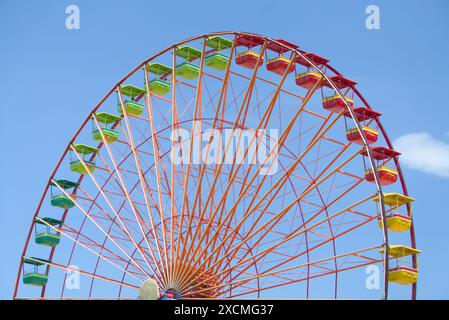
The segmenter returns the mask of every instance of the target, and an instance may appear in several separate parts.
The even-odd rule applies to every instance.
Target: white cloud
[[[401,162],[412,169],[440,176],[449,178],[449,143],[437,139],[427,132],[421,132],[419,133],[413,133],[402,136],[396,139],[393,143],[396,150],[402,153],[400,158]]]

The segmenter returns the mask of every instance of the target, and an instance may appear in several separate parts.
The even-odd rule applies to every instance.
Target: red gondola
[[[360,145],[364,145],[362,137],[360,133],[357,128],[355,128],[347,130],[346,134],[347,140]],[[362,133],[363,131],[365,137],[368,144],[371,144],[376,142],[378,138],[378,131],[374,129],[370,128],[366,126],[362,126]]]
[[[298,86],[305,88],[310,90],[311,89],[315,86],[317,82],[321,80],[322,76],[320,73],[310,70],[304,73],[300,74],[299,74],[295,77],[295,81]],[[321,87],[321,84],[317,86],[317,88]]]
[[[251,35],[239,35],[236,39],[236,46],[244,46],[248,48],[248,50],[236,55],[236,64],[240,65],[248,69],[254,69],[257,64],[258,60],[260,66],[263,62],[264,58],[263,55],[259,58],[260,54],[251,50],[251,48],[264,44],[264,39],[260,37]]]
[[[379,183],[382,185],[388,185],[392,184],[396,182],[398,177],[398,173],[396,170],[383,166],[381,166],[377,168],[377,172],[379,177]],[[372,169],[370,169],[365,172],[365,177],[366,181],[370,182],[375,183],[375,176]]]
[[[393,169],[383,166],[378,166],[377,170],[381,185],[389,185],[396,182],[398,177],[398,173],[397,170]],[[376,161],[380,161],[393,158],[400,155],[400,153],[394,150],[380,146],[375,147],[370,147],[371,155]],[[365,179],[369,182],[375,183],[374,174],[371,168],[365,172]],[[360,153],[364,156],[368,156],[367,150],[364,150]]]
[[[291,50],[296,50],[299,46],[295,44],[282,39],[277,39],[276,42],[270,41],[267,46],[267,50],[268,49],[277,53],[281,56],[268,60],[266,66],[268,71],[270,71],[280,75],[283,75],[286,71],[288,75],[295,70],[295,62],[281,55],[282,54]]]
[[[257,64],[258,60],[259,62],[259,65],[263,64],[264,57],[253,51],[249,50],[247,51],[237,55],[236,58],[236,64],[240,65],[248,69],[254,69]],[[259,60],[259,56],[260,56],[260,60]]]
[[[295,70],[295,66],[293,62],[289,59],[283,56],[280,56],[275,58],[268,61],[266,65],[267,70],[275,73],[279,75],[283,75],[287,70],[287,75]]]
[[[346,109],[346,105],[344,101],[337,95],[332,95],[334,96],[327,97],[322,100],[323,108],[329,111],[339,113],[344,110]],[[349,105],[349,106],[353,107],[354,103],[353,99],[349,97],[345,97],[345,99]]]

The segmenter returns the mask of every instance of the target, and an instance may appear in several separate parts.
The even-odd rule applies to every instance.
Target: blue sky
[[[334,66],[345,75],[359,83],[358,87],[370,104],[383,114],[382,122],[392,140],[398,139],[398,146],[404,154],[404,170],[410,194],[417,199],[414,210],[418,247],[425,252],[421,257],[419,299],[449,299],[449,275],[446,270],[449,262],[449,216],[446,193],[449,189],[449,141],[448,108],[449,40],[449,2],[445,0],[417,1],[358,1],[354,0],[324,1],[235,1],[220,2],[221,9],[209,1],[155,1],[133,0],[124,1],[0,0],[0,86],[2,94],[0,124],[1,154],[0,219],[1,230],[0,298],[10,298],[21,252],[32,215],[44,186],[61,153],[88,112],[117,81],[148,56],[173,43],[197,34],[226,30],[247,31],[290,40],[303,48],[329,58]],[[81,29],[70,31],[65,28],[65,8],[72,3],[81,9]],[[365,9],[370,3],[380,7],[381,30],[365,29]]]

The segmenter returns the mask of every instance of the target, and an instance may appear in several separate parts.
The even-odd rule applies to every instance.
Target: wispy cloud
[[[419,133],[413,133],[402,136],[398,138],[393,142],[395,149],[402,153],[400,158],[401,162],[412,169],[435,175],[449,178],[449,143],[439,140],[426,132],[421,132]]]

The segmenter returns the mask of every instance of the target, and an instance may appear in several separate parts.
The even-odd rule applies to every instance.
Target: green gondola
[[[107,127],[114,123],[121,121],[122,117],[114,115],[109,113],[101,112],[97,112],[96,115],[97,121],[103,125],[100,126],[104,136],[108,143],[114,142],[117,140],[119,135],[118,130]],[[97,127],[94,121],[92,119],[93,129],[93,139],[97,141],[103,141],[100,131]]]
[[[133,99],[146,93],[146,90],[142,88],[127,84],[126,85],[122,85],[120,88],[121,94]]]
[[[96,153],[100,150],[94,147],[82,144],[74,144],[73,147],[76,151],[76,152],[82,156],[82,161],[75,155],[73,150],[71,148],[70,155],[71,160],[70,163],[70,171],[78,173],[82,175],[94,172],[95,168],[95,161],[91,159],[91,155]],[[84,161],[85,167],[83,164]]]
[[[196,79],[199,75],[200,68],[197,66],[189,62],[185,62],[176,66],[176,75],[189,80]]]
[[[201,51],[192,47],[188,46],[180,46],[176,48],[176,56],[186,60],[184,62],[180,63],[176,66],[176,75],[184,78],[189,80],[194,79],[198,77],[200,68],[196,65],[191,62],[201,57]]]
[[[152,63],[148,63],[148,70],[149,72],[157,75],[158,76],[168,75],[172,73],[172,68],[163,64],[156,62]]]
[[[119,135],[118,130],[115,130],[107,128],[102,128],[102,131],[104,135],[107,142],[110,143],[117,141]],[[103,141],[102,138],[101,134],[99,130],[93,130],[93,139],[97,141]]]
[[[221,50],[228,49],[232,47],[232,41],[228,39],[221,36],[211,36],[213,37],[209,37],[206,41],[206,44],[207,46],[219,51]]]
[[[128,115],[133,115],[137,116],[142,114],[144,110],[144,108],[143,104],[137,102],[132,100],[125,100],[123,103],[125,107],[125,109]],[[119,109],[117,109],[120,114],[123,114],[123,111],[121,103],[119,101],[118,108]]]
[[[40,245],[51,247],[55,247],[59,244],[60,240],[60,234],[52,231],[53,230],[50,226],[56,227],[60,227],[63,221],[55,219],[46,217],[42,218],[37,217],[35,221],[35,242]]]
[[[58,185],[63,189],[67,191],[76,187],[80,184],[71,181],[65,180],[55,180],[55,182],[51,182],[51,205],[57,207],[65,209],[69,209],[73,207],[75,204],[70,198],[59,190]],[[75,199],[75,195],[72,194],[71,197]],[[59,191],[54,191],[54,187],[55,188]]]
[[[188,61],[191,61],[197,59],[201,57],[201,51],[192,47],[188,46],[178,46],[176,50],[176,55]]]
[[[209,55],[205,57],[205,64],[206,66],[219,71],[222,71],[226,69],[229,61],[229,58],[225,55],[221,53],[216,52]]]
[[[165,95],[171,91],[171,83],[167,81],[159,79],[154,79],[149,82],[150,92],[157,94],[162,96]]]
[[[171,75],[173,70],[171,67],[164,65],[160,63],[155,62],[148,64],[148,72],[155,74],[158,78],[149,81],[149,89],[151,93],[161,95],[161,96],[165,95],[171,91],[171,83],[164,79],[169,75]]]
[[[31,257],[24,257],[23,262],[23,283],[29,285],[37,286],[41,287],[47,284],[48,280],[48,276],[45,272],[41,270],[43,265],[44,266],[51,262],[51,261],[39,258]],[[31,266],[31,270],[27,270],[27,266]]]
[[[120,88],[121,94],[128,97],[130,99],[123,99],[123,104],[128,115],[133,115],[137,116],[142,114],[144,110],[144,105],[134,100],[136,97],[140,97],[146,93],[145,89],[137,87],[133,85],[122,85]],[[120,99],[118,99],[117,109],[120,114],[123,114],[122,104]]]

